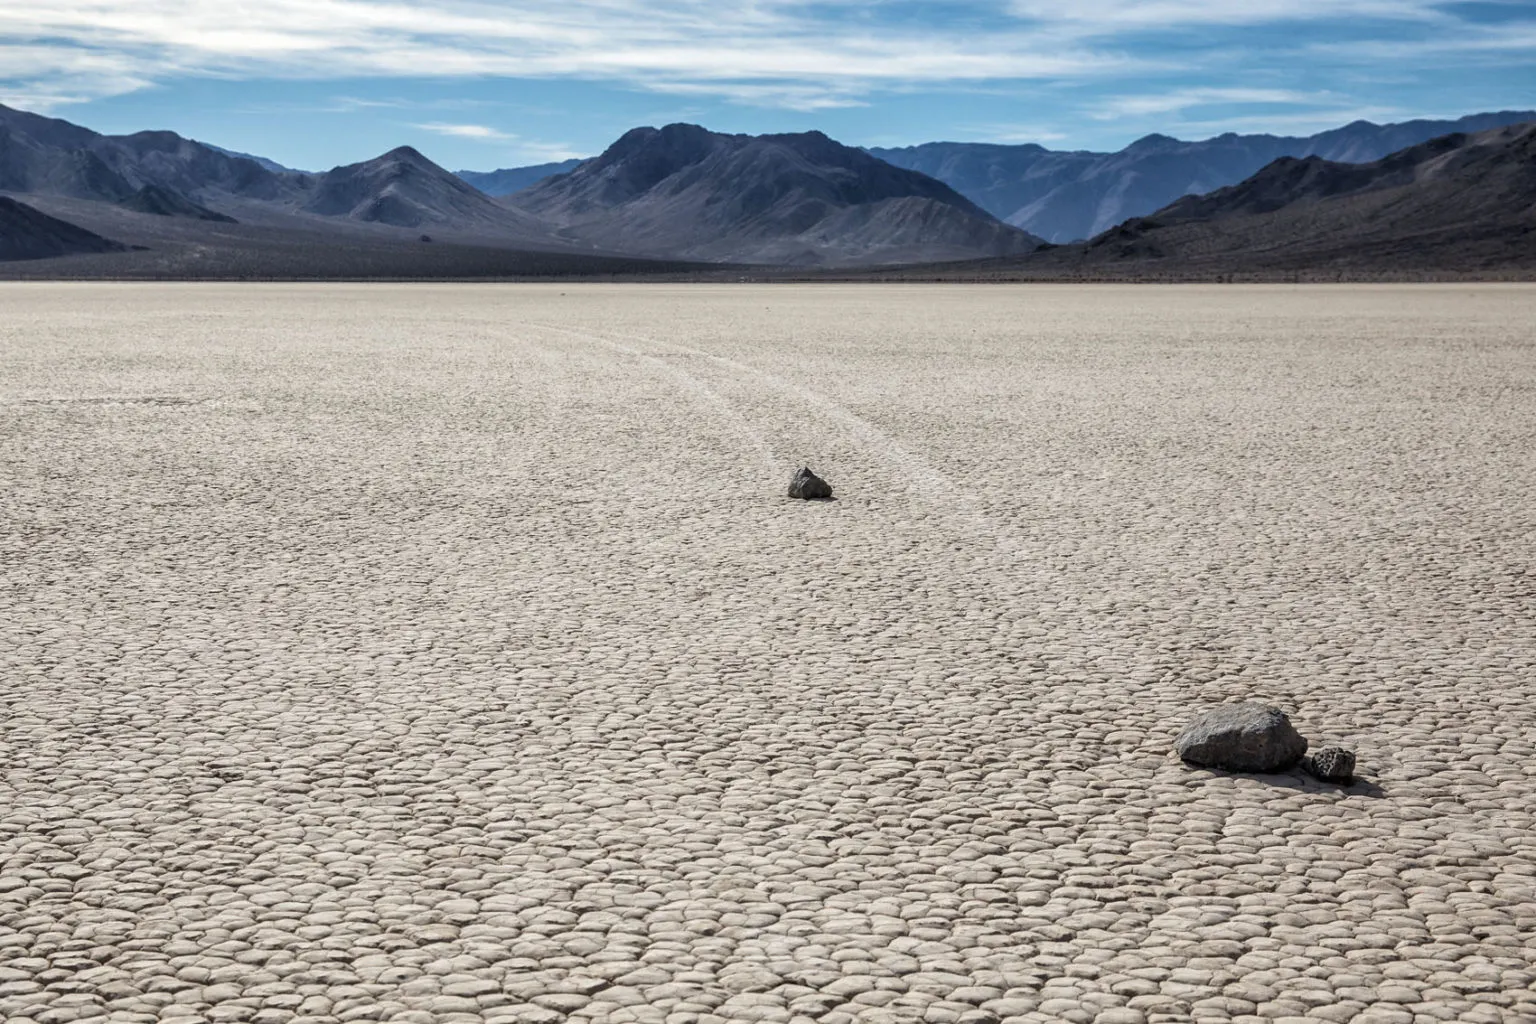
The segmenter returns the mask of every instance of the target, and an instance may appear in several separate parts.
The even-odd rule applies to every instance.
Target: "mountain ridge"
[[[1051,249],[1007,267],[996,263],[989,272],[1049,277],[1129,274],[1185,279],[1260,273],[1354,274],[1359,271],[1404,273],[1441,269],[1495,273],[1536,271],[1536,121],[1471,133],[1452,133],[1400,150],[1371,163],[1349,164],[1315,157],[1280,157],[1240,183],[1197,196],[1186,196],[1145,217],[1132,218],[1086,242]]]
[[[952,185],[814,132],[730,135],[683,123],[628,130],[596,158],[528,168],[535,183],[498,201],[408,146],[321,173],[295,172],[159,130],[109,137],[63,120],[0,106],[0,192],[24,198],[29,212],[8,208],[16,246],[63,253],[76,244],[117,246],[114,266],[160,245],[186,252],[188,261],[166,256],[160,266],[191,266],[219,249],[255,245],[264,257],[365,247],[378,257],[346,254],[336,265],[405,267],[431,240],[460,247],[422,265],[464,267],[475,250],[562,254],[562,268],[605,255],[638,267],[657,261],[819,268],[1019,259],[1036,250],[1040,239],[1006,225]],[[1037,254],[1031,266],[1184,267],[1214,260],[1267,266],[1254,247],[1285,253],[1290,266],[1309,259],[1364,266],[1377,257],[1359,247],[1370,240],[1392,265],[1433,267],[1432,253],[1451,266],[1523,266],[1536,195],[1496,152],[1526,154],[1523,131],[1499,126],[1522,112],[1471,114],[1454,122],[1354,123],[1304,138],[1226,134],[1195,144],[1152,132],[1089,174],[1078,172],[1105,154],[1055,152],[1034,144],[927,144],[907,150],[958,161],[949,172],[988,170],[997,189],[1013,188],[1007,161],[1023,153],[1034,161],[1028,184],[1049,194],[1032,204],[1037,213],[1074,195],[1103,213],[1105,190],[1120,207],[1145,202],[1156,190],[1139,180],[1156,168],[1203,175],[1193,191],[1096,234],[1090,243]],[[1359,164],[1286,153],[1236,182],[1221,183],[1231,166],[1218,159],[1189,162],[1191,148],[1252,158],[1252,142],[1357,155],[1446,125],[1497,125],[1479,132],[1451,132]],[[508,266],[556,266],[541,258]],[[318,254],[303,266],[324,266]],[[1414,210],[1418,225],[1399,214]]]
[[[926,249],[929,259],[941,254],[999,255],[1029,251],[1040,241],[1002,224],[948,186],[924,175],[904,170],[815,132],[755,136],[712,132],[697,125],[678,123],[629,130],[597,157],[509,197],[507,202],[564,225],[561,233],[597,244],[632,243],[640,251],[684,258],[805,265],[907,259]],[[883,225],[878,210],[894,214]]]
[[[1506,111],[1476,113],[1452,120],[1419,119],[1383,125],[1361,120],[1309,136],[1225,133],[1205,140],[1187,141],[1154,132],[1113,153],[1049,150],[1032,143],[1019,144],[931,142],[909,147],[869,149],[875,156],[946,181],[998,217],[1058,244],[1089,238],[1130,217],[1146,215],[1185,194],[1205,192],[1241,181],[1278,157],[1316,155],[1343,162],[1365,162],[1454,131],[1477,131],[1536,119],[1536,111]]]
[[[254,159],[229,155],[168,131],[142,131],[128,135],[108,136],[62,120],[0,106],[0,190],[66,196],[110,202],[126,201],[145,186],[157,186],[205,203],[228,197],[277,200],[297,189],[304,176],[272,173]]]

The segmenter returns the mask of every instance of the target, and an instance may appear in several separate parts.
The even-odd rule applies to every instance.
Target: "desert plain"
[[[790,1022],[1536,1022],[1536,288],[1521,286],[167,285],[0,285],[0,1019],[11,1022]],[[1243,698],[1279,705],[1312,743],[1357,751],[1356,783],[1196,770],[1171,754],[1173,736],[1198,711]],[[835,502],[792,502],[783,489],[802,464],[833,482]]]

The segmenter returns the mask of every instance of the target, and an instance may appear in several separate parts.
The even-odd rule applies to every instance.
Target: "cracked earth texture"
[[[1224,287],[30,285],[0,287],[0,1011],[7,1022],[818,1022],[1536,1022],[1536,289],[1516,286]],[[1170,757],[1173,735],[1198,710],[1242,698],[1280,705],[1310,742],[1358,751],[1356,784],[1197,771]],[[835,503],[792,502],[783,491],[800,464],[831,479]]]

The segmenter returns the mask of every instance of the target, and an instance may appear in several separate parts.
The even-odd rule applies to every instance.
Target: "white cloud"
[[[549,143],[523,140],[513,149],[517,163],[531,165],[560,162],[565,160],[590,156],[591,154],[578,151],[566,143]]]
[[[151,85],[155,78],[131,56],[112,52],[59,47],[35,43],[10,43],[0,34],[0,103],[29,110],[46,112],[60,106],[104,96],[133,92]]]
[[[537,164],[561,161],[585,155],[563,142],[554,143],[525,139],[518,135],[487,126],[475,124],[438,122],[426,122],[409,125],[414,128],[453,138],[465,139],[490,143],[514,143],[509,147],[502,147],[508,162],[515,164]]]
[[[1182,112],[1191,108],[1218,105],[1314,105],[1328,100],[1328,93],[1311,93],[1292,90],[1228,87],[1192,87],[1157,93],[1147,93],[1110,97],[1103,102],[1093,116],[1102,120]]]
[[[489,141],[508,141],[518,139],[517,135],[504,132],[487,126],[475,124],[461,124],[437,122],[413,123],[412,127],[450,137]]]

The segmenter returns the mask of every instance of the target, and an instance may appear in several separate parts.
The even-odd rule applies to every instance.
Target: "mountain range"
[[[127,232],[130,243],[152,249],[176,243],[188,230],[122,220],[124,210],[175,220],[218,221],[333,236],[330,244],[355,245],[358,237],[401,242],[401,232],[418,232],[414,239],[542,252],[652,259],[809,266],[1001,256],[1031,251],[1040,240],[1000,222],[945,185],[814,133],[756,137],[714,133],[690,124],[632,130],[601,155],[517,193],[515,201],[499,201],[407,146],[319,174],[300,172],[159,131],[109,137],[64,121],[0,107],[0,191],[43,203],[42,213],[61,217],[63,200],[78,200],[67,212],[93,233]],[[221,245],[239,245],[239,235],[225,232]]]
[[[1090,238],[1129,218],[1148,214],[1185,195],[1203,193],[1239,182],[1278,158],[1316,156],[1345,164],[1374,161],[1390,153],[1449,133],[1477,131],[1536,120],[1536,110],[1476,114],[1451,121],[1420,120],[1384,125],[1361,121],[1306,137],[1225,134],[1201,141],[1183,141],[1163,135],[1149,135],[1114,153],[1052,151],[1039,146],[936,142],[907,148],[869,150],[881,159],[943,180],[998,218],[1057,244]]]
[[[1039,147],[937,143],[901,150],[859,150],[815,132],[757,136],[722,134],[684,123],[629,131],[596,158],[484,173],[450,173],[409,146],[322,173],[306,173],[157,130],[110,137],[65,121],[0,107],[0,194],[10,197],[0,220],[0,259],[42,259],[35,272],[120,276],[332,276],[481,277],[556,274],[699,274],[713,267],[806,273],[881,265],[975,265],[1024,276],[1092,273],[1219,274],[1218,263],[1259,268],[1317,263],[1356,268],[1405,264],[1433,269],[1523,267],[1536,264],[1528,227],[1535,198],[1528,131],[1505,126],[1536,119],[1536,113],[1509,112],[1381,126],[1360,122],[1307,138],[1227,135],[1197,143],[1150,135],[1117,154],[1055,153]],[[1093,237],[1062,246],[1019,228],[1035,224],[1046,239]]]
[[[1536,120],[1536,110],[1472,114],[1455,120],[1418,120],[1381,125],[1362,120],[1305,137],[1228,133],[1200,141],[1185,141],[1158,134],[1149,135],[1116,152],[1054,151],[1038,145],[938,142],[899,148],[870,148],[865,150],[885,162],[939,179],[994,216],[1057,245],[1087,239],[1131,217],[1145,215],[1187,194],[1201,194],[1242,180],[1278,158],[1316,156],[1341,163],[1364,163],[1445,134],[1476,131]],[[495,196],[506,196],[581,165],[581,160],[484,172],[458,171],[467,182]]]

